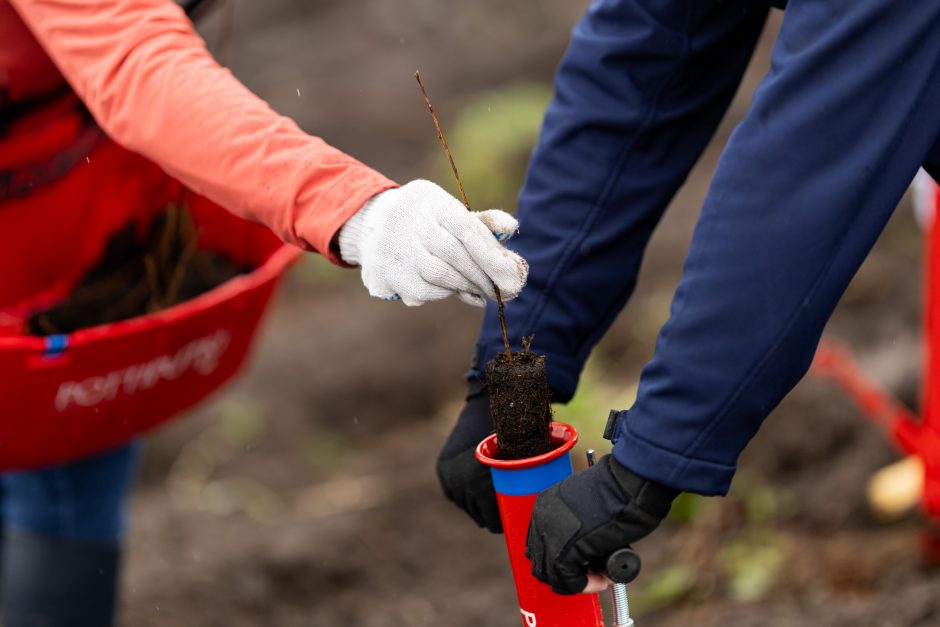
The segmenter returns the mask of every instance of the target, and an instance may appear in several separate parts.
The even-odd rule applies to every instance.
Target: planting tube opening
[[[479,444],[476,450],[476,457],[483,464],[493,468],[508,470],[516,470],[540,466],[552,461],[564,455],[574,447],[578,439],[577,431],[570,425],[553,421],[550,426],[552,443],[557,447],[547,453],[532,457],[515,460],[503,460],[498,458],[499,452],[496,434],[490,435]]]

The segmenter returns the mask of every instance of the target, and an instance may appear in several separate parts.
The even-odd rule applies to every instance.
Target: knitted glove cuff
[[[339,252],[342,259],[345,263],[352,265],[361,265],[361,244],[365,235],[375,227],[371,227],[370,213],[378,194],[369,199],[356,213],[351,216],[341,228],[338,235]]]

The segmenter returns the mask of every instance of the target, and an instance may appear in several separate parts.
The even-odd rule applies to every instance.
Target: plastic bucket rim
[[[552,461],[568,453],[576,444],[579,438],[578,432],[569,424],[552,421],[550,424],[552,441],[561,443],[555,449],[541,455],[517,460],[502,460],[491,457],[488,453],[497,448],[496,441],[496,433],[492,434],[479,443],[475,450],[475,455],[478,461],[487,466],[503,470],[518,470],[540,466]]]
[[[155,327],[173,323],[234,299],[278,278],[303,255],[302,250],[287,243],[281,243],[262,264],[246,273],[232,278],[197,296],[155,313],[142,315],[115,322],[83,328],[64,335],[69,336],[69,346],[72,347],[92,342],[104,337],[108,338],[139,333]],[[25,335],[0,336],[0,350],[31,350],[42,352],[46,346],[46,338],[41,336]]]

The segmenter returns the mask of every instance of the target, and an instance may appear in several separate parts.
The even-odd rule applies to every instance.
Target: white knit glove
[[[415,180],[399,188],[385,191],[372,198],[340,228],[338,240],[340,255],[347,264],[360,265],[363,282],[373,297],[385,300],[400,300],[408,306],[418,306],[456,293],[463,302],[479,306],[485,305],[484,297],[495,300],[494,282],[499,289],[504,300],[514,299],[525,285],[528,267],[524,259],[499,244],[517,231],[519,223],[510,215],[498,209],[471,213],[456,199],[436,184],[423,180]]]

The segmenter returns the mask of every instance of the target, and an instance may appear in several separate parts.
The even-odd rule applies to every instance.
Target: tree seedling
[[[545,356],[530,352],[533,337],[523,338],[523,352],[512,353],[508,336],[503,303],[498,287],[493,284],[497,302],[497,308],[504,344],[504,352],[496,355],[485,365],[486,384],[490,397],[490,411],[494,421],[500,457],[507,460],[521,459],[547,453],[554,448],[550,435],[551,409],[550,405],[551,395],[546,376]],[[417,70],[414,75],[433,120],[439,140],[447,157],[458,186],[465,207],[470,211],[470,206],[465,190],[435,111]]]

